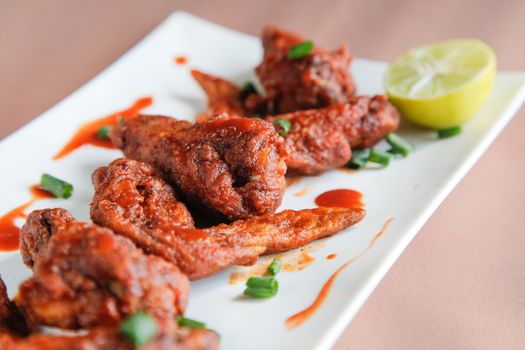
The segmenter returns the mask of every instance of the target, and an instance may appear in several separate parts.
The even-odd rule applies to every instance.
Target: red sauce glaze
[[[24,212],[29,206],[33,204],[34,200],[30,200],[22,205],[8,212],[1,217],[0,218],[0,251],[10,251],[17,250],[19,246],[19,240],[20,228],[14,224],[17,219],[22,219],[26,217],[26,215]]]
[[[320,195],[315,199],[315,203],[319,206],[326,207],[333,207],[356,208],[361,208],[365,206],[362,200],[363,196],[360,192],[354,190],[346,189],[338,189],[325,192]]]
[[[10,251],[17,250],[19,246],[19,242],[20,228],[14,223],[18,219],[22,219],[26,218],[25,210],[26,210],[34,203],[39,200],[50,198],[55,198],[54,195],[42,189],[37,185],[30,186],[29,192],[31,193],[32,199],[8,212],[0,217],[0,251]]]
[[[175,58],[175,62],[180,65],[184,65],[186,64],[188,60],[187,57],[180,55],[182,56],[178,56]]]
[[[206,239],[209,235],[204,231],[199,229],[187,228],[181,229],[183,228],[179,228],[174,231],[174,234],[181,237],[186,240],[191,241]]]
[[[56,160],[60,159],[82,146],[88,144],[105,148],[114,149],[114,147],[110,140],[97,138],[97,133],[102,126],[112,126],[117,124],[122,119],[130,119],[138,115],[141,111],[143,109],[151,105],[154,100],[150,97],[146,97],[138,100],[130,107],[121,111],[109,115],[82,125],[76,132],[70,140],[52,159]]]
[[[335,254],[329,254],[326,258],[327,260],[331,260],[335,258],[337,255]]]
[[[252,129],[255,123],[257,123],[256,118],[217,118],[205,124],[207,129],[211,130],[215,130],[221,128],[233,127],[241,131],[246,132]]]
[[[305,309],[293,315],[286,320],[285,323],[288,329],[292,329],[298,327],[310,317],[323,303],[327,297],[333,284],[340,273],[347,267],[362,256],[364,255],[373,248],[378,240],[386,231],[393,219],[389,218],[385,223],[380,231],[373,238],[366,250],[365,250],[345,263],[336,270],[324,284],[313,303]]]

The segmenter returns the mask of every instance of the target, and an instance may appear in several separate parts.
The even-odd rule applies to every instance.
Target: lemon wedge
[[[409,51],[389,66],[385,79],[386,91],[391,101],[400,111],[402,115],[417,124],[427,127],[438,129],[457,126],[463,123],[476,112],[489,95],[491,90],[496,70],[496,58],[493,50],[487,45],[479,40],[467,39],[459,39],[429,44]]]

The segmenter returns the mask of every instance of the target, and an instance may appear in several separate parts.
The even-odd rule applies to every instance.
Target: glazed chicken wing
[[[291,121],[291,128],[289,133],[285,135],[286,143],[290,147],[291,155],[285,160],[290,173],[314,174],[344,165],[351,159],[351,149],[366,148],[373,146],[398,127],[400,120],[400,115],[396,108],[389,102],[385,96],[375,96],[371,97],[354,97],[349,103],[334,105],[326,108],[301,111],[271,117],[266,120],[271,122],[278,119],[285,119]]]
[[[146,184],[154,184],[157,192],[166,194],[165,203],[173,203],[177,201],[169,185],[159,178],[155,178],[150,167],[144,163],[127,159],[118,159],[108,166],[97,169],[93,176],[95,192],[91,205],[91,217],[93,221],[131,239],[135,244],[149,253],[158,255],[178,265],[192,280],[208,276],[232,265],[253,263],[260,255],[294,249],[319,238],[334,234],[360,221],[364,215],[364,211],[360,209],[330,208],[320,208],[295,211],[289,210],[276,214],[267,214],[216,226],[205,229],[196,229],[181,225],[177,218],[162,214],[162,210],[151,198],[153,192]],[[115,189],[128,189],[122,193]]]
[[[299,36],[273,27],[265,27],[262,36],[264,52],[263,60],[256,70],[258,76],[266,92],[267,106],[267,114],[278,114],[291,112],[299,110],[324,107],[334,104],[347,102],[355,93],[355,87],[349,71],[349,67],[352,57],[347,47],[343,46],[335,51],[330,51],[316,47],[307,55],[301,58],[289,59],[288,54],[291,47],[305,40]]]
[[[24,321],[13,303],[9,300],[4,283],[0,277],[0,349],[7,350],[134,350],[133,345],[120,334],[117,327],[97,327],[81,334],[73,334],[65,335],[34,333],[29,335]],[[149,343],[139,348],[143,350],[217,350],[219,342],[218,337],[214,332],[203,329],[192,330],[172,327],[163,330]]]
[[[184,196],[187,201],[197,207],[205,206],[233,220],[268,213],[273,213],[280,204],[285,190],[285,176],[286,170],[285,159],[289,153],[283,139],[275,131],[273,126],[262,120],[250,118],[225,118],[219,117],[205,123],[195,124],[166,117],[141,115],[115,127],[110,135],[112,141],[127,157],[147,162],[168,179]]]
[[[176,316],[183,313],[187,302],[190,281],[175,266],[158,257],[146,255],[129,240],[124,237],[114,235],[110,230],[98,226],[70,220],[70,216],[61,209],[47,209],[33,212],[28,217],[28,224],[23,226],[21,233],[23,240],[27,236],[34,238],[39,232],[44,236],[34,248],[22,251],[23,254],[29,253],[31,257],[23,260],[33,262],[33,276],[21,285],[15,302],[31,323],[73,329],[113,325],[128,315],[140,310],[147,311],[157,319],[162,328],[172,327]],[[60,216],[65,217],[65,222],[60,221]],[[38,220],[42,221],[40,225],[36,224]]]

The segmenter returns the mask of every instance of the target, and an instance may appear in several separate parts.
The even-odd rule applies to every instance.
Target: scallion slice
[[[205,323],[192,319],[184,317],[185,316],[179,316],[177,320],[179,326],[181,327],[185,327],[191,329],[202,329],[206,328],[206,327]]]
[[[407,157],[409,153],[413,150],[413,146],[407,141],[398,135],[394,133],[389,133],[391,134],[388,134],[386,139],[389,144],[390,144],[392,148],[389,152],[390,153],[394,154],[398,154],[404,157]]]
[[[370,152],[369,161],[375,163],[379,164],[383,167],[385,167],[389,165],[390,161],[392,158],[392,154],[391,154],[387,152],[380,151],[374,148],[372,148]]]
[[[277,294],[278,288],[278,281],[273,277],[250,277],[246,283],[247,288],[244,290],[244,295],[254,298],[268,298],[273,296]]]
[[[98,130],[97,135],[97,137],[100,139],[109,139],[109,132],[111,131],[112,127],[110,126],[103,126]]]
[[[256,114],[252,114],[254,115],[250,115],[247,117],[251,118],[264,119],[264,116]]]
[[[274,276],[280,271],[281,267],[281,260],[278,258],[277,258],[273,260],[268,267],[267,272],[272,276]]]
[[[313,43],[311,40],[307,40],[292,46],[289,50],[288,55],[288,59],[293,60],[302,58],[308,55],[312,51],[313,47]]]
[[[352,153],[352,157],[350,161],[346,166],[352,169],[360,169],[364,167],[368,161],[369,159],[370,153],[370,149],[360,149],[358,150],[353,150]]]
[[[279,135],[282,137],[289,133],[292,124],[289,120],[285,119],[278,119],[274,121],[273,120],[273,125],[278,127],[279,130],[277,130]]]
[[[448,128],[446,129],[442,129],[437,131],[438,135],[438,138],[441,139],[452,137],[457,135],[461,133],[462,130],[460,125],[455,127]]]
[[[41,188],[53,194],[55,197],[67,199],[72,196],[73,190],[73,186],[69,183],[59,179],[49,174],[46,173],[41,176],[40,185]]]
[[[126,337],[135,347],[138,347],[146,344],[153,339],[156,335],[158,330],[157,328],[157,324],[154,318],[147,313],[141,311],[133,314],[123,321],[119,329],[120,333]]]

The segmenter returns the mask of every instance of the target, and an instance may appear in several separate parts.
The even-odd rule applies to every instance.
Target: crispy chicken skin
[[[151,192],[146,186],[140,193],[134,191],[129,200],[123,200],[124,193],[115,194],[119,188],[133,188],[138,183],[157,183],[156,191],[167,194],[165,204],[177,201],[168,184],[159,179],[155,179],[151,171],[143,171],[150,166],[137,161],[126,159],[118,159],[108,166],[97,169],[93,176],[95,192],[91,205],[91,217],[93,221],[131,239],[135,244],[149,253],[158,255],[178,265],[192,280],[208,276],[232,265],[253,263],[262,254],[284,251],[296,248],[319,238],[334,234],[360,221],[364,215],[364,211],[359,209],[323,208],[309,209],[297,211],[289,210],[276,214],[267,214],[216,226],[205,229],[183,228],[176,217],[164,216],[154,222],[149,214],[162,210],[148,197]],[[142,178],[145,174],[153,179]]]
[[[27,219],[34,225],[24,225],[21,234],[34,236],[38,233],[30,231],[32,227],[40,227],[33,223],[40,218],[54,217],[54,222],[47,222],[49,229],[44,234],[48,240],[42,239],[37,253],[31,252],[32,257],[37,257],[33,265],[33,276],[21,285],[15,301],[19,309],[24,313],[31,324],[39,324],[69,329],[90,328],[97,326],[109,326],[117,324],[121,319],[137,311],[147,311],[157,319],[161,328],[171,327],[177,315],[182,314],[187,303],[189,288],[189,282],[186,276],[181,273],[176,266],[158,257],[146,255],[129,240],[124,237],[115,235],[108,229],[94,225],[69,220],[70,216],[59,209],[48,209],[32,212]],[[59,221],[60,215],[64,215],[66,223]],[[58,211],[54,215],[49,211]]]
[[[273,126],[262,120],[251,118],[228,118],[220,116],[208,122],[195,124],[162,116],[141,115],[113,128],[110,137],[114,145],[121,149],[127,157],[149,163],[175,186],[193,206],[210,208],[232,220],[274,212],[281,203],[285,188],[285,176],[286,170],[285,159],[288,155],[288,150],[283,139],[275,132]]]
[[[355,93],[355,87],[349,72],[349,66],[352,60],[352,56],[345,45],[334,51],[330,51],[316,47],[305,57],[296,59],[288,59],[288,52],[292,46],[305,41],[299,35],[287,32],[274,27],[269,26],[264,28],[262,35],[264,54],[261,64],[256,68],[256,72],[266,92],[267,104],[267,113],[272,115],[291,112],[299,110],[324,107],[334,104],[347,102]]]
[[[290,148],[291,154],[286,161],[289,173],[316,174],[329,169],[345,165],[351,159],[351,149],[366,148],[371,147],[397,128],[400,121],[400,115],[396,108],[387,100],[386,96],[375,96],[371,97],[353,97],[349,103],[335,105],[325,108],[299,111],[267,118],[269,122],[279,119],[288,119],[291,123],[291,130],[285,137],[286,143]]]

